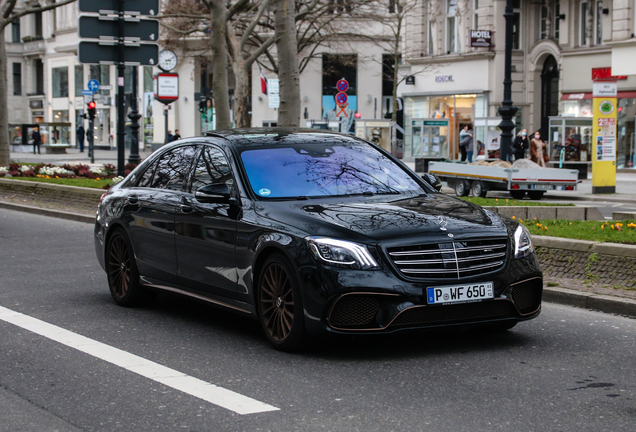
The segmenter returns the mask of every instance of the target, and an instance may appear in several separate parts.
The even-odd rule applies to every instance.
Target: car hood
[[[408,199],[388,200],[379,196],[362,199],[355,197],[346,198],[338,201],[319,199],[309,201],[261,202],[256,211],[261,215],[304,231],[309,235],[328,236],[358,240],[372,239],[377,241],[410,238],[424,234],[452,234],[458,238],[480,236],[507,235],[507,230],[502,220],[495,214],[471,203],[439,193]]]

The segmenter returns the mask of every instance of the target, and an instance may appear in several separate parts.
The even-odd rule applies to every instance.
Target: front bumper
[[[306,325],[308,331],[313,334],[325,333],[358,334],[388,333],[402,330],[502,322],[518,322],[534,318],[540,314],[543,288],[542,274],[534,253],[526,258],[510,262],[500,274],[479,278],[471,278],[469,282],[493,281],[495,298],[476,302],[440,305],[427,305],[426,287],[440,284],[440,279],[429,283],[421,282],[416,283],[403,281],[389,271],[364,272],[347,270],[323,269],[311,273],[306,266],[302,272]],[[461,283],[465,281],[450,281],[446,284]]]

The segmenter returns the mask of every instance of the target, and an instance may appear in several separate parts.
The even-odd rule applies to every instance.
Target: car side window
[[[190,169],[195,154],[196,146],[179,147],[165,153],[159,161],[150,187],[174,190],[182,190],[187,181]]]
[[[225,155],[220,149],[208,146],[205,146],[202,151],[193,174],[192,191],[196,191],[200,187],[210,184],[226,184],[231,188],[234,182],[229,164]]]
[[[156,163],[151,163],[153,164],[149,164],[145,171],[137,183],[137,187],[150,187],[153,173]]]

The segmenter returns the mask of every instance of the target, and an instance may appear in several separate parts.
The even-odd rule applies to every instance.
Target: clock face
[[[177,64],[177,56],[173,51],[169,50],[162,50],[159,54],[158,65],[161,69],[165,71],[169,71],[175,68]]]

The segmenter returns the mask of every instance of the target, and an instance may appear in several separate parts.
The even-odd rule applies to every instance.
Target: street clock
[[[163,50],[159,52],[158,61],[158,67],[166,72],[170,71],[176,67],[177,63],[177,56],[173,51],[169,50]]]

